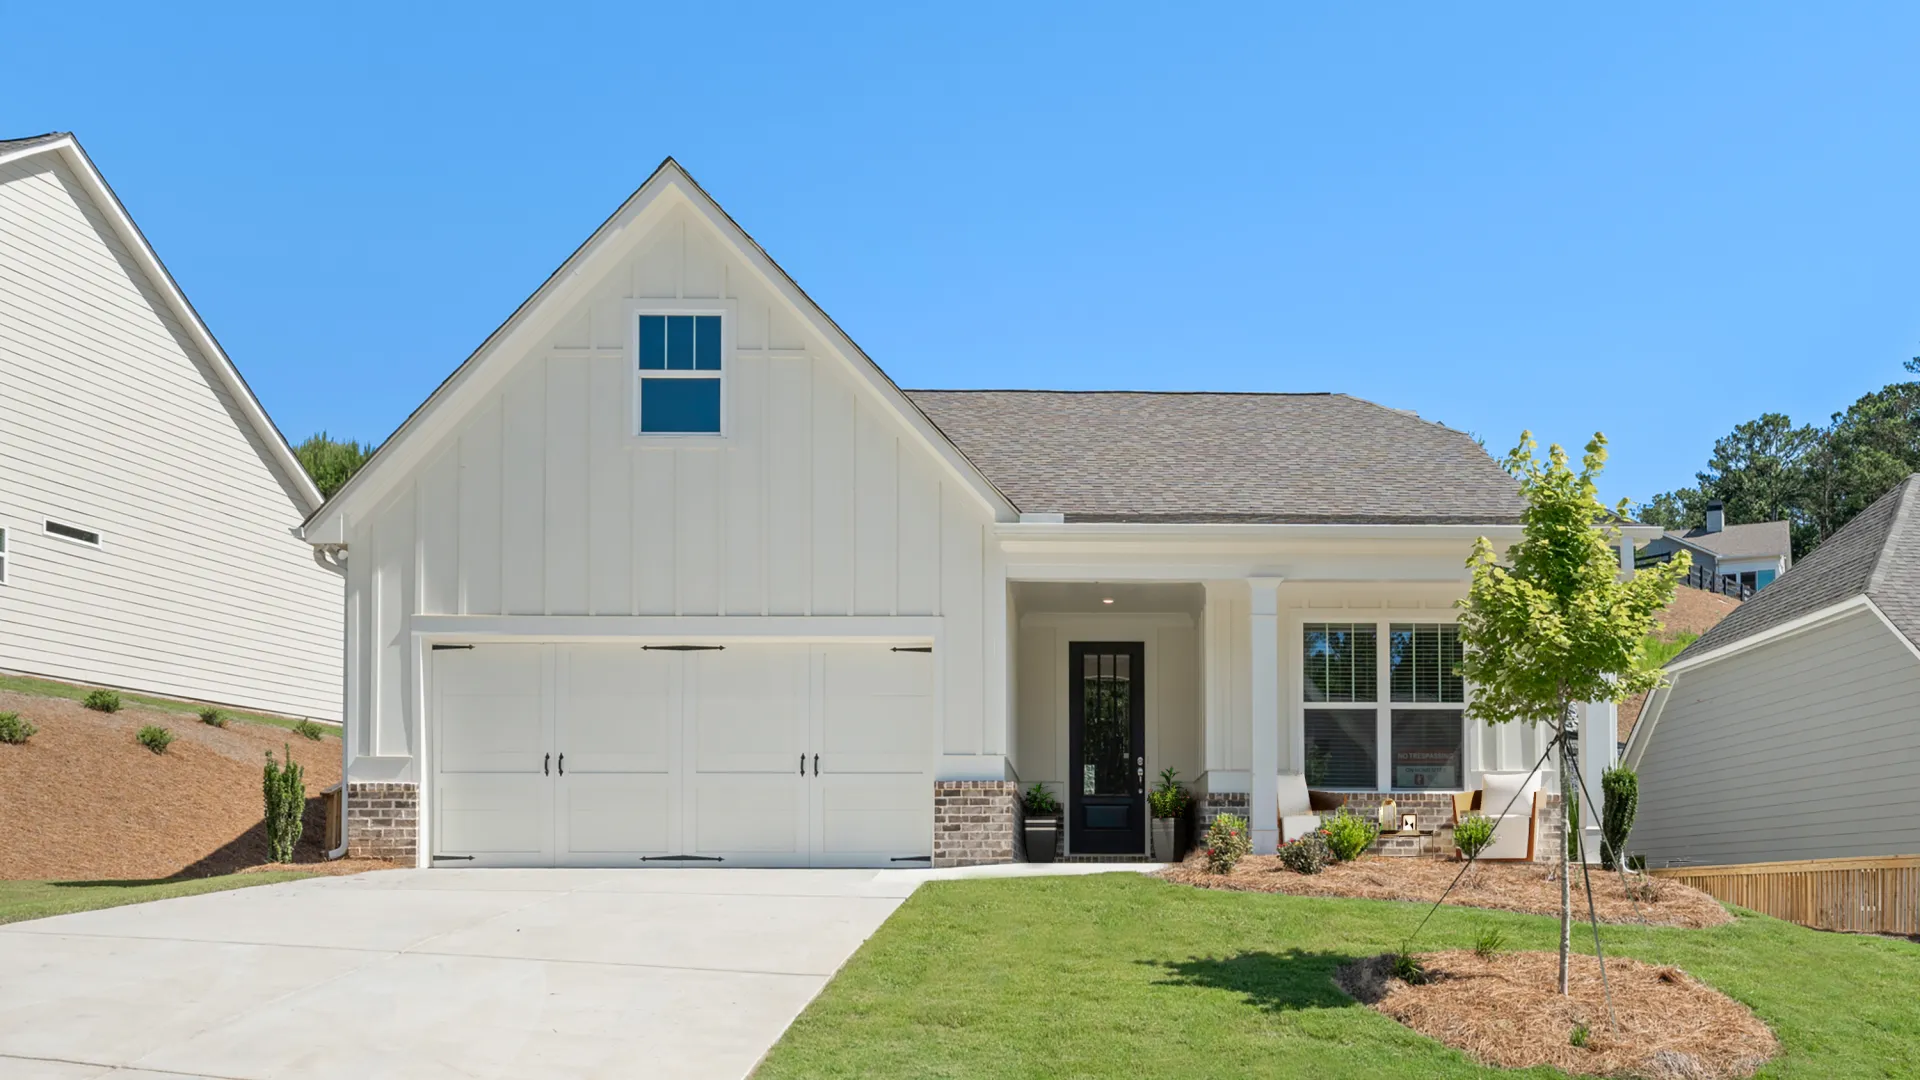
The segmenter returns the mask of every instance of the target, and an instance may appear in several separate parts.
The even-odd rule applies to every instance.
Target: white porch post
[[[1282,579],[1275,577],[1249,578],[1251,591],[1249,641],[1250,648],[1251,764],[1249,807],[1251,848],[1255,854],[1272,854],[1277,850],[1279,835],[1277,808],[1277,780],[1280,756],[1280,687],[1277,589]]]

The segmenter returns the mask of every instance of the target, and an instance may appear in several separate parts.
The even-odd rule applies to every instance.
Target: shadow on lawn
[[[1335,987],[1333,977],[1336,970],[1356,958],[1349,954],[1294,950],[1248,952],[1224,958],[1196,957],[1183,961],[1140,961],[1145,965],[1161,969],[1168,975],[1159,984],[1226,990],[1241,994],[1249,1003],[1270,1011],[1354,1007],[1355,1001]]]

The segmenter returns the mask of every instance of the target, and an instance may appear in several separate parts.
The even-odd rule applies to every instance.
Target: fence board
[[[1698,888],[1721,900],[1813,928],[1920,936],[1920,855],[1908,855],[1656,869],[1649,873]]]

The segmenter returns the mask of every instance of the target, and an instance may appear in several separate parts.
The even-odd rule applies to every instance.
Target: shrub
[[[1372,845],[1379,835],[1379,825],[1374,819],[1354,813],[1346,808],[1342,807],[1323,821],[1320,830],[1325,836],[1327,845],[1336,859],[1343,862],[1355,860]]]
[[[31,723],[20,718],[17,712],[0,712],[0,743],[16,745],[25,744],[39,729]]]
[[[1240,860],[1250,852],[1250,838],[1246,820],[1236,815],[1223,813],[1216,817],[1208,827],[1205,853],[1209,871],[1216,874],[1229,874]]]
[[[1401,952],[1393,957],[1391,972],[1392,976],[1410,985],[1422,985],[1430,980],[1423,958],[1415,954]]]
[[[223,710],[212,707],[203,707],[198,712],[198,716],[203,723],[213,726],[224,728],[229,720]]]
[[[1495,823],[1485,815],[1475,813],[1469,815],[1456,824],[1453,834],[1454,845],[1469,859],[1474,858],[1491,843],[1495,830]]]
[[[1583,1022],[1575,1025],[1570,1034],[1569,1041],[1571,1046],[1578,1048],[1588,1048],[1591,1038],[1591,1034],[1589,1026]]]
[[[1638,903],[1654,903],[1659,901],[1664,894],[1663,880],[1643,873],[1635,873],[1626,878],[1625,891],[1629,898]]]
[[[1188,793],[1180,786],[1175,768],[1169,767],[1160,772],[1157,785],[1149,795],[1149,801],[1152,818],[1178,818],[1186,809],[1189,799]]]
[[[1637,775],[1633,770],[1623,767],[1613,767],[1602,773],[1601,785],[1603,790],[1602,836],[1603,840],[1601,855],[1604,869],[1615,870],[1628,838],[1637,812]]]
[[[1023,809],[1028,816],[1050,817],[1059,815],[1062,809],[1057,798],[1041,784],[1036,782],[1022,796]]]
[[[111,713],[118,712],[122,704],[119,692],[107,689],[94,689],[87,694],[83,700],[84,707],[96,711]]]
[[[307,739],[316,741],[322,738],[325,730],[318,724],[308,719],[301,719],[292,728],[293,732]]]
[[[1504,953],[1507,940],[1503,932],[1496,927],[1486,926],[1477,931],[1473,948],[1474,955],[1480,959],[1489,961]]]
[[[1324,836],[1316,830],[1279,848],[1278,856],[1283,865],[1297,873],[1310,875],[1320,873],[1335,860]]]
[[[302,836],[305,805],[303,769],[292,757],[289,747],[283,747],[287,762],[283,765],[276,762],[270,751],[266,752],[263,780],[265,827],[272,861],[276,863],[292,862],[295,847]]]
[[[158,725],[145,725],[138,730],[136,737],[138,742],[155,754],[164,754],[175,737],[169,729]]]

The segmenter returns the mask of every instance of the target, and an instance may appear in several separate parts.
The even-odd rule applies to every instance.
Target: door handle
[[[551,762],[552,754],[549,752],[543,756],[543,775],[551,775]]]
[[[564,776],[564,753],[559,754],[557,763],[559,776]]]
[[[817,777],[819,774],[819,754],[817,753],[813,755],[813,775]]]
[[[806,754],[802,753],[799,757],[799,775],[806,776]]]

